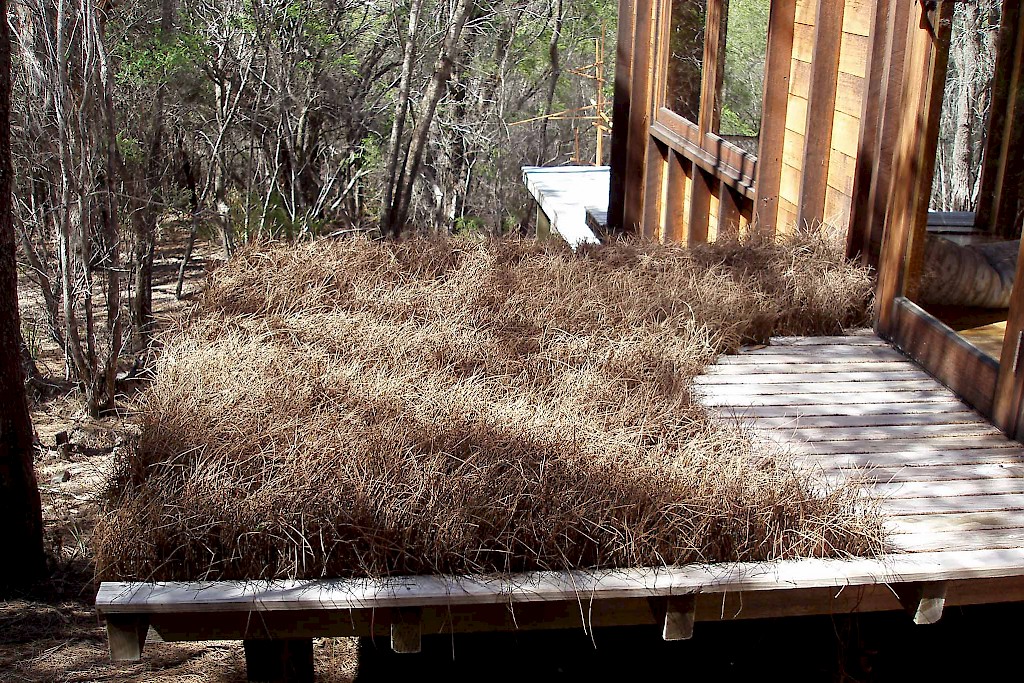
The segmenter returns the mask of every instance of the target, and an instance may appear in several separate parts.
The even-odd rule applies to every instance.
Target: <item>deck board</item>
[[[738,354],[724,357],[695,382],[693,394],[709,409],[736,421],[794,454],[798,464],[823,474],[832,482],[855,478],[866,486],[866,498],[874,500],[889,517],[888,524],[896,548],[906,553],[959,552],[980,562],[986,557],[982,551],[1024,549],[1024,446],[1009,439],[938,382],[879,338],[863,333],[853,337],[777,338],[766,346],[747,347]]]

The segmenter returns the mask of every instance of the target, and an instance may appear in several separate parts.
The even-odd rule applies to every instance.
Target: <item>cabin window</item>
[[[725,11],[724,30],[724,60],[720,90],[718,120],[718,132],[724,139],[751,154],[756,154],[761,125],[763,89],[767,48],[770,0],[728,0],[722,4]]]
[[[672,0],[668,57],[666,106],[679,115],[696,124],[699,120],[701,108],[702,79],[705,47],[705,31],[707,12],[707,0]]]
[[[761,125],[761,113],[771,0],[671,0],[667,40],[664,106],[701,133],[708,133],[751,156],[756,156]],[[699,137],[690,137],[699,144]]]

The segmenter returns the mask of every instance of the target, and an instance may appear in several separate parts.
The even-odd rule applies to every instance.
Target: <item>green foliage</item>
[[[727,135],[754,137],[759,134],[759,130],[754,128],[754,124],[760,122],[751,120],[751,116],[742,116],[730,108],[727,104],[723,104],[720,116],[720,132]]]
[[[770,0],[730,0],[728,6],[727,31],[720,131],[725,135],[756,136],[760,131],[761,112]]]
[[[453,233],[457,235],[471,235],[484,232],[486,228],[486,224],[484,220],[478,217],[472,216],[461,216],[456,218]]]
[[[126,132],[122,131],[117,134],[117,144],[119,152],[124,160],[129,163],[142,161],[145,157],[145,153],[142,141]]]
[[[165,84],[177,74],[195,65],[195,48],[199,45],[198,36],[177,33],[164,37],[158,29],[151,34],[144,37],[130,36],[113,47],[112,54],[118,64],[116,72],[116,81],[119,86],[129,89]]]

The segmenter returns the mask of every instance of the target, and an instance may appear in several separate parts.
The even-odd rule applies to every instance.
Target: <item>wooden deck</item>
[[[1004,435],[918,367],[873,334],[849,337],[782,338],[768,346],[721,358],[696,385],[705,405],[752,426],[758,433],[797,453],[801,463],[835,478],[866,477],[883,510],[889,514],[894,543],[908,553],[944,551],[971,552],[1024,547],[1024,447]]]
[[[261,582],[103,583],[96,600],[97,611],[107,620],[112,657],[138,660],[150,626],[165,640],[237,639],[284,642],[321,636],[388,635],[396,652],[418,652],[421,634],[661,624],[666,640],[691,638],[694,622],[906,609],[917,624],[937,622],[945,606],[1024,601],[1024,447],[1004,436],[923,371],[874,335],[834,338],[786,338],[721,359],[695,385],[704,403],[728,417],[749,423],[758,434],[798,453],[799,462],[832,478],[867,477],[868,491],[889,515],[896,551],[875,559],[814,559],[601,571],[541,572],[509,576],[424,576],[366,579]]]

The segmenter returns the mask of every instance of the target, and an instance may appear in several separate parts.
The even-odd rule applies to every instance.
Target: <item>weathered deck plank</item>
[[[837,404],[831,405],[813,404],[801,406],[798,412],[789,407],[781,406],[736,406],[724,405],[717,408],[719,412],[738,418],[744,419],[766,417],[778,417],[796,419],[804,417],[827,416],[910,415],[918,414],[959,413],[968,410],[964,404],[954,399],[948,399],[944,401],[924,402],[900,402],[876,404]]]
[[[695,383],[693,391],[711,396],[716,396],[787,395],[795,393],[813,394],[822,393],[828,394],[841,393],[862,393],[896,391],[918,391],[934,389],[934,380],[926,377],[922,379],[887,379],[883,381],[844,381],[837,379],[824,379],[818,378],[808,381],[798,381],[791,383],[763,383],[742,385],[733,383],[717,384],[705,384]]]
[[[837,368],[834,372],[817,372],[762,374],[758,375],[758,385],[790,384],[795,382],[804,383],[833,382],[881,382],[893,380],[931,380],[925,371],[904,369],[883,371],[842,371]],[[709,374],[696,378],[694,383],[701,386],[724,385],[742,385],[747,383],[747,374],[742,373],[736,374]]]
[[[773,364],[762,366],[754,364],[725,364],[721,362],[706,369],[704,378],[715,377],[725,375],[738,375],[744,377],[754,374],[803,373],[828,374],[839,372],[889,372],[894,371],[915,372],[907,368],[905,360],[900,361],[881,361],[838,363],[816,362],[797,362],[786,364]]]
[[[854,337],[784,338],[721,359],[707,374],[695,381],[693,394],[706,406],[741,423],[793,453],[798,464],[823,473],[832,482],[854,477],[867,485],[867,492],[890,517],[889,524],[895,544],[906,552],[961,551],[978,562],[985,558],[974,551],[1024,548],[1024,446],[1009,439],[940,384],[877,337],[862,334]]]
[[[789,589],[837,588],[847,586],[993,578],[1021,575],[1024,570],[1024,547],[989,551],[979,554],[952,552],[895,555],[878,559],[830,560],[812,559],[773,563],[736,563],[603,571],[543,572],[492,578],[432,576],[398,577],[389,579],[317,580],[267,582],[125,583],[103,582],[95,602],[100,613],[212,613],[230,611],[258,612],[333,609],[399,608],[412,606],[521,603],[555,601],[585,602],[598,593],[603,600],[690,594],[777,591],[783,586]]]
[[[962,411],[956,412],[921,413],[908,414],[797,416],[764,416],[755,421],[760,428],[769,427],[781,429],[797,429],[802,430],[844,428],[855,428],[862,429],[870,435],[871,429],[877,427],[943,427],[981,425],[987,427],[992,427],[976,413]]]

